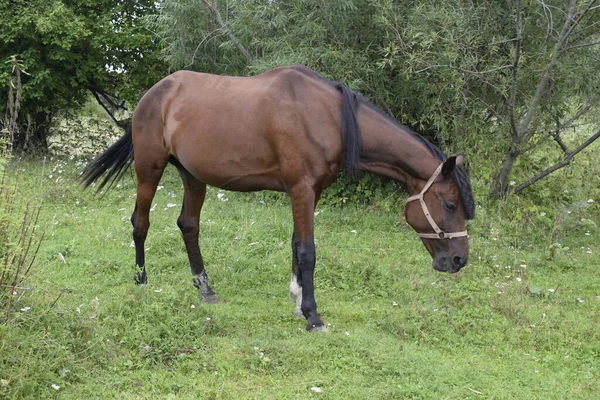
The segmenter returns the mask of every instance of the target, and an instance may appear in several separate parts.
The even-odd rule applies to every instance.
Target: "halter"
[[[422,209],[425,216],[435,233],[416,233],[420,238],[429,239],[450,239],[458,237],[463,237],[467,236],[467,231],[454,232],[450,233],[445,232],[440,229],[431,216],[424,200],[423,196],[434,182],[442,170],[443,164],[442,162],[437,168],[419,194],[408,197],[407,203],[415,200],[419,200]]]

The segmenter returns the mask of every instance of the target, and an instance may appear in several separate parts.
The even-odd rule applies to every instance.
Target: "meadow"
[[[549,399],[600,399],[600,252],[597,220],[599,199],[579,198],[573,207],[515,215],[519,199],[478,205],[476,218],[469,226],[471,252],[469,264],[457,275],[440,274],[432,269],[430,256],[402,217],[403,192],[397,192],[399,209],[360,204],[318,207],[316,221],[317,264],[315,277],[317,303],[329,333],[306,333],[304,320],[294,317],[288,289],[291,267],[291,212],[286,198],[263,193],[243,194],[209,189],[201,220],[201,247],[213,288],[223,301],[215,305],[201,304],[198,292],[192,285],[188,261],[176,222],[183,192],[175,168],[168,168],[153,203],[147,247],[148,286],[136,286],[130,218],[135,198],[135,183],[129,173],[120,184],[104,194],[82,189],[77,182],[80,160],[18,161],[18,201],[42,205],[39,225],[47,231],[25,287],[10,305],[0,326],[0,398],[121,399]]]

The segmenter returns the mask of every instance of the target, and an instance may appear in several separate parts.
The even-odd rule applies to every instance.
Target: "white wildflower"
[[[311,387],[311,389],[313,392],[320,393],[323,391],[322,389],[316,386],[312,386],[314,387]]]
[[[54,389],[58,391],[60,388],[60,386],[55,384],[53,384],[50,386]]]
[[[224,202],[225,202],[229,200],[225,195],[224,193],[218,193],[217,195],[218,199]]]

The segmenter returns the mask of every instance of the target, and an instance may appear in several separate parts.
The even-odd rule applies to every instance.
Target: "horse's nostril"
[[[453,259],[454,266],[458,268],[462,268],[465,264],[465,260],[464,260],[460,257],[459,256],[455,256]]]

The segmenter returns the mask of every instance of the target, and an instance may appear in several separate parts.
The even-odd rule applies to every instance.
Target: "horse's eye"
[[[457,207],[456,204],[455,204],[451,202],[445,201],[444,203],[444,207],[447,211],[452,213],[456,211]]]

